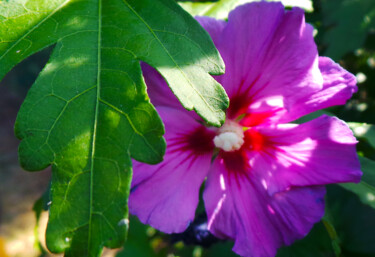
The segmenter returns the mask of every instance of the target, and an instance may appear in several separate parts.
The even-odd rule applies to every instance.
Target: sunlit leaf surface
[[[155,67],[164,77],[185,108],[195,110],[209,123],[218,126],[223,122],[228,101],[224,90],[209,74],[223,73],[223,63],[207,33],[172,0],[30,0],[0,1],[0,77],[4,76],[12,67],[30,55],[50,45],[55,45],[51,58],[30,90],[21,108],[15,125],[16,135],[22,140],[19,149],[20,162],[25,169],[33,171],[40,170],[52,165],[52,180],[49,224],[47,230],[47,246],[53,252],[65,252],[65,256],[99,256],[103,247],[120,247],[124,241],[128,224],[127,201],[131,179],[131,158],[148,163],[156,163],[162,160],[165,144],[162,137],[164,130],[160,119],[147,96],[139,62],[144,61]]]
[[[193,16],[210,16],[219,19],[227,19],[229,12],[238,6],[244,4],[256,1],[257,0],[220,0],[217,2],[205,2],[201,3],[197,2],[183,2],[179,4]],[[298,7],[302,8],[306,11],[309,12],[313,11],[313,6],[311,0],[267,0],[272,1],[282,2],[285,6],[290,7]]]

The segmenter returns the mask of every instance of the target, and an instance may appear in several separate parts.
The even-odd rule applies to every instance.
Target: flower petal
[[[221,34],[226,25],[226,22],[222,20],[218,20],[214,18],[203,16],[196,16],[195,18],[200,24],[209,34],[215,44],[217,44]]]
[[[248,112],[257,112],[260,106],[265,107],[270,106],[270,108],[263,108],[262,112],[278,107],[285,108],[292,106],[295,100],[322,88],[322,77],[318,67],[318,55],[316,46],[313,39],[313,28],[305,23],[303,10],[298,8],[286,11],[281,3],[254,2],[237,8],[230,13],[227,24],[222,33],[220,39],[216,40],[216,45],[223,58],[226,65],[226,73],[216,78],[225,88],[231,100],[231,105],[229,109],[229,117],[233,118],[243,113],[243,109],[249,108]]]
[[[166,132],[165,136],[167,144],[167,149],[164,161],[156,165],[150,165],[134,161],[134,175],[129,202],[130,212],[138,217],[142,222],[150,225],[164,232],[171,233],[177,233],[185,230],[194,217],[199,198],[199,189],[209,169],[212,152],[214,147],[213,142],[214,132],[209,130],[194,120],[187,112],[165,107],[158,107],[158,111],[161,116],[166,128]]]
[[[251,174],[251,170],[233,170],[227,167],[225,159],[219,157],[215,162],[207,180],[204,195],[204,199],[209,222],[208,227],[213,234],[219,237],[233,239],[235,243],[233,250],[241,256],[261,257],[276,256],[276,250],[283,245],[289,245],[296,240],[306,236],[314,224],[320,220],[324,213],[324,197],[325,191],[324,187],[293,188],[270,196],[259,180]]]
[[[319,68],[323,76],[323,82],[324,80],[323,88],[298,100],[288,112],[279,122],[289,122],[297,119],[309,113],[335,105],[342,105],[357,91],[356,80],[355,76],[344,69],[339,65],[327,57],[319,57]]]
[[[273,127],[261,127],[257,128],[257,132],[263,136],[263,145],[262,150],[258,151],[250,150],[248,154],[253,172],[264,184],[270,194],[285,190],[292,186],[304,186],[323,185],[332,183],[359,182],[362,174],[355,146],[357,142],[348,126],[342,121],[334,117],[324,115],[316,119],[301,125],[293,124],[286,124]]]

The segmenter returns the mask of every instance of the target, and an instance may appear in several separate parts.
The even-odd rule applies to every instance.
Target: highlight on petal
[[[319,68],[323,77],[323,88],[298,100],[288,111],[285,116],[283,116],[280,122],[290,122],[312,112],[336,105],[344,105],[349,98],[357,91],[356,80],[355,76],[344,69],[328,57],[319,57]]]
[[[359,182],[362,174],[356,151],[356,140],[348,126],[342,121],[334,117],[324,115],[316,119],[301,125],[293,124],[283,124],[271,127],[260,127],[256,128],[258,132],[263,138],[263,145],[261,151],[254,151],[249,149],[248,154],[253,172],[258,179],[264,181],[270,194],[282,191],[294,186],[307,186],[322,185],[334,183],[355,182]]]
[[[208,217],[208,228],[215,235],[221,238],[231,239],[235,241],[233,251],[242,256],[263,257],[272,257],[276,255],[277,249],[283,245],[289,245],[296,240],[305,237],[314,224],[320,220],[324,213],[324,197],[325,191],[324,187],[316,187],[294,188],[273,195],[269,195],[262,182],[252,175],[251,170],[238,168],[233,170],[228,156],[215,160],[206,183],[204,194],[205,205]]]
[[[194,120],[187,112],[165,107],[158,107],[157,109],[165,125],[166,132],[165,136],[167,144],[167,149],[164,161],[156,165],[150,165],[134,161],[134,172],[131,192],[129,200],[129,206],[130,212],[138,217],[142,223],[146,223],[166,233],[177,233],[185,230],[194,217],[199,198],[199,189],[205,178],[209,169],[212,152],[214,147],[212,141],[215,133],[209,130]]]
[[[227,23],[220,36],[215,35],[215,43],[226,64],[226,73],[216,78],[225,88],[231,100],[231,104],[228,110],[228,118],[235,118],[240,114],[239,110],[247,109],[253,105],[270,106],[275,107],[272,103],[278,102],[278,108],[286,108],[303,96],[322,88],[322,77],[318,65],[318,53],[313,37],[313,28],[305,23],[303,10],[298,8],[286,11],[281,3],[254,2],[239,7],[230,13]],[[215,31],[211,27],[207,26],[211,33]],[[222,29],[216,29],[218,34]]]

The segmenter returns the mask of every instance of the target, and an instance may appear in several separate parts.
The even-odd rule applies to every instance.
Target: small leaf
[[[363,174],[361,181],[357,184],[351,183],[340,184],[340,186],[354,193],[359,196],[360,199],[363,203],[375,208],[375,161],[373,161],[367,158],[363,157],[359,157]]]

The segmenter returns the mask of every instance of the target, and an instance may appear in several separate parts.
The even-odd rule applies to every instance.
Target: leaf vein
[[[6,55],[20,42],[24,39],[26,39],[26,37],[40,26],[52,16],[69,2],[71,0],[67,0],[59,6],[43,19],[37,24],[33,27],[26,33],[16,41],[15,42],[12,46],[5,51],[3,55],[0,56],[0,61]]]
[[[190,86],[197,94],[206,105],[211,111],[214,111],[211,106],[207,103],[206,99],[202,96],[201,92],[196,89],[190,80],[186,75],[178,64],[174,59],[167,49],[165,48],[164,44],[163,44],[155,33],[154,31],[142,17],[134,10],[126,0],[122,0],[125,5],[130,9],[145,26],[149,29],[151,33],[155,38],[167,54],[171,60],[175,65],[176,68],[180,71],[182,75],[186,80]]]

